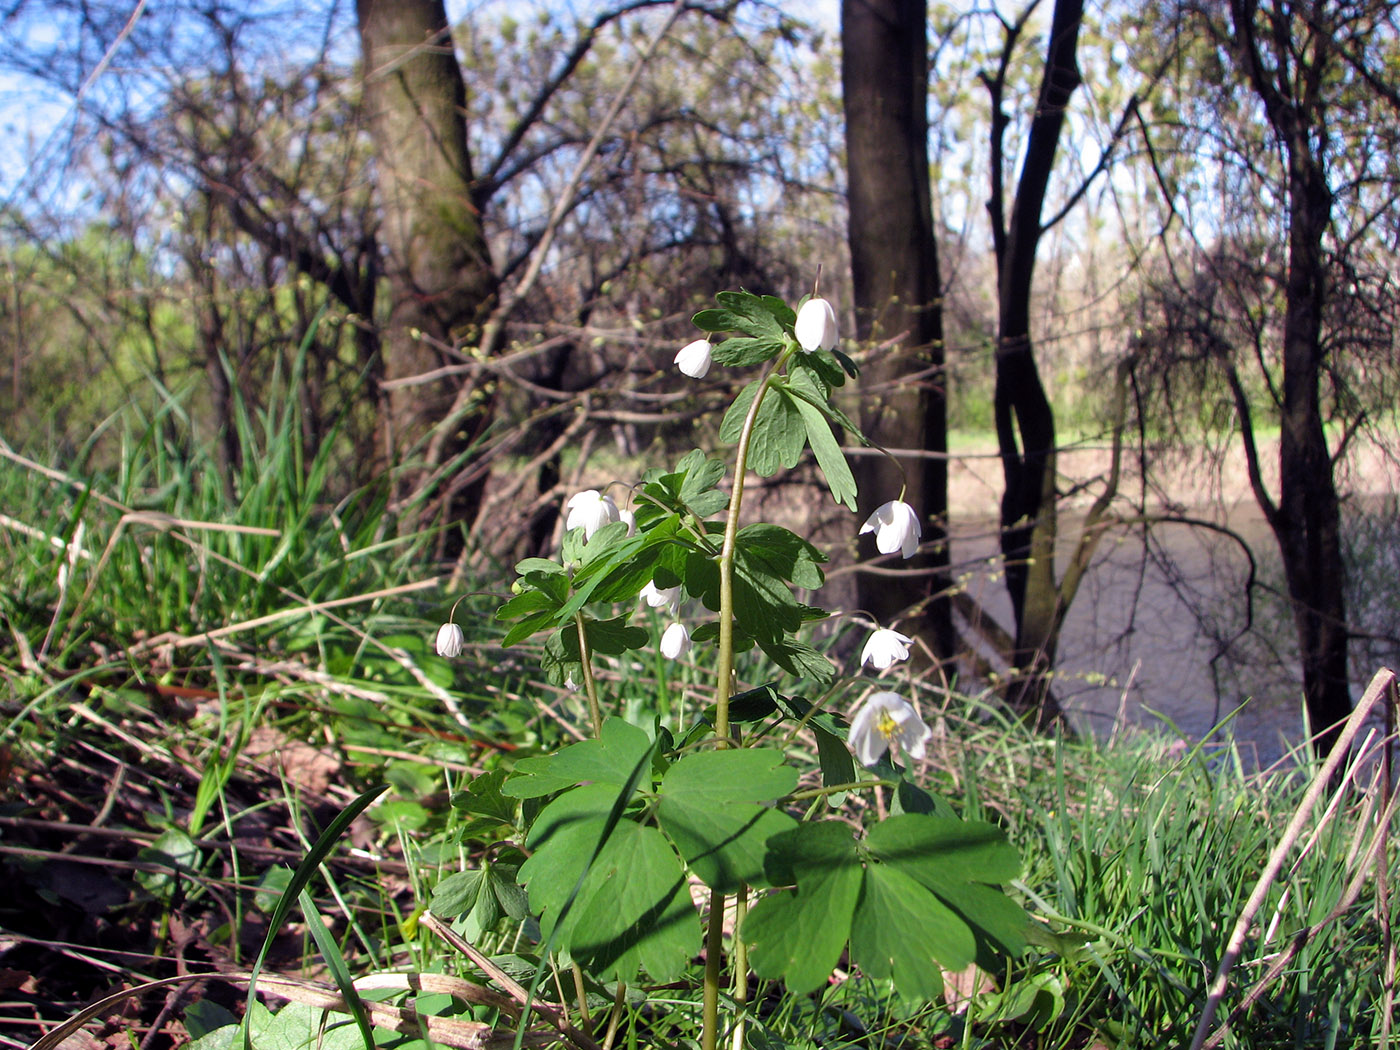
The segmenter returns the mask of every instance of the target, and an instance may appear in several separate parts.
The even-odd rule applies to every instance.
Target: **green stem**
[[[723,922],[725,895],[717,891],[712,891],[710,902],[710,913],[706,939],[706,958],[703,991],[702,1016],[702,1050],[717,1050],[718,1026],[718,1009],[723,949]]]
[[[585,625],[582,613],[575,613],[575,621],[578,635],[581,660],[584,680],[583,684],[589,707],[595,739],[601,737],[601,716],[596,683],[592,672]]]
[[[735,470],[723,544],[718,560],[720,579],[720,595],[715,730],[718,747],[730,746],[728,708],[734,662],[733,624],[734,619],[733,567],[749,447],[760,406],[772,380],[792,352],[791,348],[780,355],[763,377],[743,423],[736,451]],[[718,1032],[718,1005],[722,975],[724,894],[712,892],[706,942],[706,958],[703,987],[701,1050],[717,1050]]]
[[[737,447],[734,479],[723,543],[718,561],[720,577],[720,597],[715,732],[721,747],[726,746],[729,736],[728,703],[730,697],[734,658],[733,629],[733,567],[749,447],[759,409],[773,377],[784,364],[791,353],[790,349],[780,355],[762,379],[743,424]]]
[[[735,899],[735,935],[733,943],[733,962],[734,984],[733,995],[736,1006],[736,1017],[732,1045],[735,1050],[744,1050],[745,1026],[748,995],[748,975],[747,946],[737,933],[741,927],[747,911],[748,899],[748,886],[740,886]]]

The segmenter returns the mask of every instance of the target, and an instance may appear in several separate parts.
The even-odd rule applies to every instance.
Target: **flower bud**
[[[708,339],[699,339],[686,344],[677,354],[673,362],[684,375],[697,379],[703,378],[710,368],[712,360],[712,348]]]
[[[797,314],[794,326],[794,333],[801,348],[807,353],[817,349],[830,350],[835,347],[838,338],[836,317],[832,305],[825,298],[813,298],[804,303]]]
[[[681,622],[669,624],[662,636],[660,644],[660,653],[668,659],[674,660],[686,654],[691,649],[691,642],[688,630]]]
[[[435,647],[438,655],[449,658],[454,658],[461,654],[464,644],[464,637],[462,629],[454,622],[449,622],[442,625],[437,633]]]

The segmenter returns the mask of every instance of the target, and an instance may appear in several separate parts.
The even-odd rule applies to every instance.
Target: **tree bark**
[[[453,360],[446,348],[471,341],[498,286],[473,193],[474,177],[467,145],[465,91],[442,0],[356,0],[364,64],[365,101],[376,157],[376,184],[382,216],[379,234],[386,251],[384,278],[389,306],[382,342],[388,383],[426,374]],[[436,380],[391,388],[385,444],[401,465],[452,404],[458,382]],[[465,420],[454,436],[454,452],[467,449],[484,419],[478,414]]]
[[[1005,485],[1000,511],[1002,552],[1015,623],[1014,672],[1007,698],[1013,705],[1032,713],[1041,726],[1064,720],[1050,684],[1065,607],[1055,579],[1055,546],[1057,534],[1056,476],[1057,471],[1054,415],[1037,368],[1029,327],[1031,295],[1038,245],[1043,230],[1041,215],[1068,102],[1081,81],[1077,63],[1077,38],[1083,15],[1083,0],[1057,0],[1053,13],[1043,73],[1009,222],[1004,219],[1000,174],[1003,158],[1001,136],[1007,123],[1001,107],[1006,61],[992,87],[993,100],[993,194],[988,206],[993,218],[998,271],[998,334],[995,369],[994,414]],[[1021,24],[1008,31],[1007,57]]]
[[[1328,138],[1324,107],[1316,94],[1326,82],[1333,49],[1325,26],[1317,26],[1312,49],[1293,49],[1292,42],[1258,32],[1257,0],[1230,0],[1235,51],[1285,153],[1288,206],[1288,258],[1282,338],[1283,377],[1282,384],[1279,502],[1273,506],[1264,495],[1260,502],[1281,552],[1298,640],[1305,700],[1319,756],[1329,753],[1352,706],[1348,669],[1348,635],[1344,592],[1345,566],[1341,548],[1340,505],[1321,410],[1321,386],[1327,371],[1322,324],[1328,284],[1325,242],[1331,223],[1332,196],[1325,168]],[[1288,11],[1276,10],[1267,15],[1272,26],[1291,26]],[[1267,62],[1261,49],[1261,40],[1275,49]]]
[[[879,354],[863,366],[861,427],[869,437],[883,446],[932,453],[893,463],[881,456],[862,457],[855,468],[863,515],[905,490],[904,499],[919,511],[924,525],[923,547],[898,576],[862,574],[858,577],[858,603],[884,626],[898,621],[904,633],[924,638],[939,659],[951,658],[954,649],[946,536],[947,494],[947,449],[941,278],[932,216],[927,145],[927,15],[924,0],[842,0],[843,87],[846,127],[850,246],[858,339],[882,345]]]

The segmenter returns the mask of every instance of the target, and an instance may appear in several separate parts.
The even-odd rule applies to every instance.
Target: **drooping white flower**
[[[674,617],[678,611],[681,598],[681,590],[680,586],[665,588],[656,588],[654,581],[649,581],[642,589],[639,595],[639,599],[645,602],[648,607],[656,609],[668,608],[670,616]]]
[[[712,363],[712,348],[708,337],[692,341],[681,348],[673,362],[684,375],[697,379],[703,378],[707,373]]]
[[[619,511],[612,497],[601,493],[597,490],[589,489],[578,493],[571,497],[567,503],[568,513],[566,521],[566,530],[582,526],[585,533],[585,540],[590,539],[597,530],[608,524],[621,521]]]
[[[879,671],[887,670],[892,664],[908,659],[912,638],[890,629],[880,628],[873,632],[864,647],[861,657],[861,664],[870,666]]]
[[[628,509],[620,509],[618,512],[619,520],[626,524],[627,528],[627,538],[635,535],[637,528],[635,513]]]
[[[860,534],[875,532],[877,550],[885,555],[900,550],[904,559],[911,558],[917,550],[922,533],[922,528],[917,514],[912,506],[900,500],[884,503],[872,513],[860,530]]]
[[[677,622],[669,625],[663,633],[660,644],[660,652],[665,658],[674,660],[686,654],[691,648],[690,634],[684,624]]]
[[[897,694],[890,692],[878,692],[869,696],[853,718],[847,742],[863,766],[873,766],[896,743],[907,758],[920,759],[924,756],[926,743],[932,737],[932,730],[920,718],[912,706]]]
[[[804,351],[809,353],[818,348],[829,350],[835,347],[838,337],[836,317],[832,305],[824,298],[813,298],[804,303],[797,314],[794,326],[794,332],[799,344]]]
[[[569,693],[577,693],[581,688],[579,684],[575,682],[571,671],[566,677],[564,683],[564,687]]]
[[[461,627],[454,622],[449,622],[442,625],[437,632],[435,648],[438,655],[449,658],[454,658],[461,654],[464,644],[464,635]]]

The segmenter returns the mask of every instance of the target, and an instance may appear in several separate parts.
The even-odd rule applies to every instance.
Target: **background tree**
[[[1192,80],[1181,126],[1198,129],[1174,142],[1183,156],[1212,157],[1215,182],[1182,177],[1169,157],[1162,163],[1162,183],[1176,191],[1171,203],[1193,245],[1152,308],[1156,381],[1208,396],[1217,391],[1240,438],[1252,493],[1278,546],[1297,643],[1304,694],[1320,754],[1327,752],[1351,706],[1342,503],[1338,480],[1353,440],[1367,424],[1389,412],[1387,392],[1393,390],[1394,310],[1391,275],[1375,240],[1398,190],[1393,172],[1395,91],[1384,69],[1392,67],[1397,28],[1389,5],[1237,1],[1227,10],[1187,6],[1184,23],[1210,46],[1192,57],[1192,70],[1216,70],[1214,79]],[[1279,428],[1277,471],[1267,463],[1259,429],[1276,423]],[[1198,214],[1206,201],[1215,217],[1205,229]],[[1219,83],[1219,89],[1202,91],[1200,83]]]
[[[863,362],[861,427],[872,440],[895,451],[899,466],[878,455],[856,461],[862,511],[867,515],[904,485],[905,500],[921,512],[925,526],[923,550],[896,574],[869,568],[858,579],[858,603],[884,625],[899,621],[903,632],[925,638],[938,658],[949,659],[955,650],[949,594],[947,531],[947,425],[941,278],[929,186],[927,10],[923,0],[842,0],[842,79],[847,148],[848,226],[857,338],[879,348]]]

